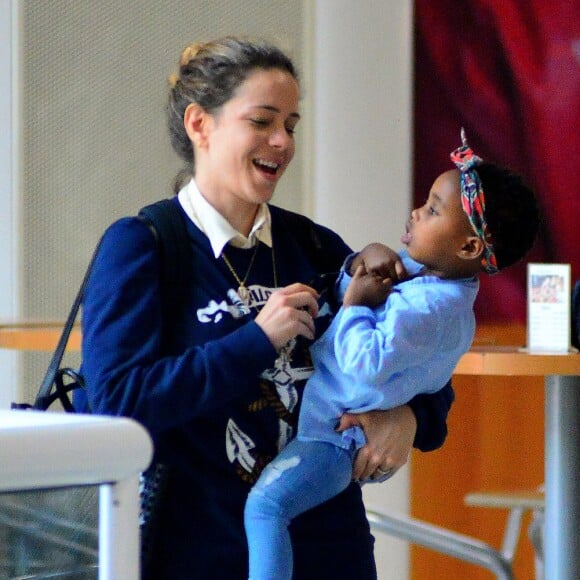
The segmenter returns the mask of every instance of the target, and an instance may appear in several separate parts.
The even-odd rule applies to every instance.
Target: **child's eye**
[[[287,133],[291,135],[294,135],[296,130],[295,127],[291,126],[287,126],[286,129]]]
[[[435,209],[431,206],[428,206],[428,213],[431,215],[436,215],[437,213]]]

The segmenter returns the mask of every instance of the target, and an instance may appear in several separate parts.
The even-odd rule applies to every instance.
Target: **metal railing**
[[[485,568],[493,572],[499,580],[513,580],[513,574],[510,560],[503,554],[489,545],[474,538],[416,519],[397,514],[387,514],[367,507],[367,517],[372,529],[391,535],[409,542]]]

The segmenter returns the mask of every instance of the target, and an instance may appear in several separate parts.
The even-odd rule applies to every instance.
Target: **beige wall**
[[[72,3],[68,0],[20,0],[20,12],[21,127],[22,149],[19,165],[21,188],[17,193],[22,207],[20,218],[22,254],[21,315],[26,318],[64,318],[98,238],[107,225],[122,215],[134,214],[146,203],[172,195],[171,182],[181,163],[171,149],[166,128],[165,108],[168,74],[175,70],[181,49],[190,42],[228,34],[264,36],[286,47],[301,68],[304,25],[302,3],[272,0],[267,3],[231,0],[219,2],[172,0],[171,4],[140,0],[129,3],[112,0]],[[276,196],[282,204],[299,209],[301,202],[302,166],[300,154]],[[30,399],[47,363],[47,355],[24,355],[22,392],[25,399]]]

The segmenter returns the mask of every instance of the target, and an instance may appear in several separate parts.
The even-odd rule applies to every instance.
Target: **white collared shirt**
[[[259,240],[269,247],[272,247],[271,224],[271,216],[267,204],[260,204],[252,229],[247,237],[236,230],[203,196],[196,184],[194,179],[191,179],[188,184],[183,187],[178,194],[178,200],[187,215],[192,221],[208,238],[216,259],[220,256],[225,246],[229,243],[233,246],[241,248],[252,248]]]

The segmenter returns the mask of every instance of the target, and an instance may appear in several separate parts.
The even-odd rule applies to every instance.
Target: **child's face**
[[[407,233],[403,235],[401,240],[407,247],[409,255],[415,260],[423,264],[436,273],[444,277],[456,275],[457,269],[463,265],[459,254],[469,239],[475,235],[467,217],[462,208],[461,201],[459,170],[450,170],[440,175],[433,184],[428,197],[424,205],[412,211],[411,218],[407,224]]]

